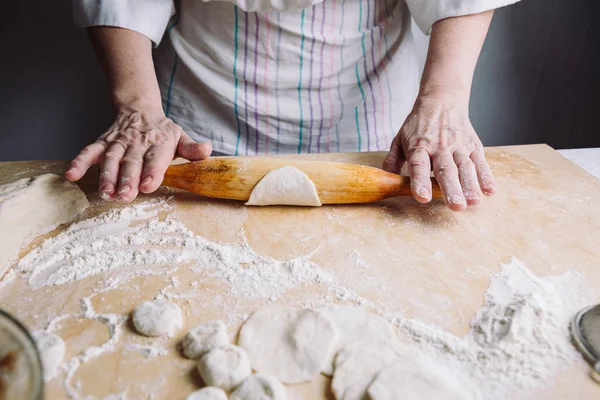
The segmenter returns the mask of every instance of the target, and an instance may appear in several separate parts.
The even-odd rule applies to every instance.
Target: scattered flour
[[[419,320],[406,319],[398,315],[393,321],[401,338],[406,338],[424,353],[437,359],[439,363],[445,364],[458,362],[463,370],[477,382],[477,387],[484,389],[486,399],[502,398],[521,389],[534,388],[553,378],[560,369],[581,358],[569,339],[569,321],[585,301],[578,292],[580,288],[580,277],[572,272],[550,277],[536,277],[518,259],[513,259],[510,264],[503,265],[500,273],[492,277],[490,286],[486,292],[484,305],[471,321],[471,330],[463,339]]]
[[[160,356],[164,356],[168,354],[168,350],[156,342],[154,342],[147,344],[129,344],[124,347],[128,350],[140,352],[146,358],[152,359]]]
[[[135,274],[152,274],[151,266],[188,264],[196,272],[217,276],[229,284],[231,294],[248,298],[259,298],[275,300],[288,290],[297,286],[311,284],[333,284],[332,276],[304,257],[281,261],[258,255],[245,243],[238,245],[213,242],[196,235],[179,220],[169,215],[162,220],[159,214],[172,210],[165,201],[143,203],[111,211],[74,224],[54,238],[49,239],[22,259],[17,268],[29,276],[28,281],[35,288],[52,285],[61,285],[112,270],[118,271],[118,275],[113,276],[106,282],[115,287]]]

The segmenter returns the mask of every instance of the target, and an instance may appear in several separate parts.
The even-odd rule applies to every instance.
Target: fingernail
[[[430,194],[429,190],[425,187],[419,187],[417,191],[418,195],[423,198],[429,198],[430,196]]]
[[[71,168],[66,172],[68,173],[72,173],[76,172],[76,168]]]
[[[111,200],[111,196],[114,190],[112,186],[113,185],[105,185],[101,187],[100,192],[100,197],[104,200],[109,201]]]
[[[152,181],[152,177],[149,177],[145,178],[141,184],[141,186],[145,186],[149,185]]]
[[[120,188],[118,192],[118,195],[121,195],[125,193],[130,191],[131,189],[132,188],[128,185],[125,185]]]
[[[458,195],[452,195],[449,199],[449,203],[454,204],[464,204],[464,199],[462,196]]]

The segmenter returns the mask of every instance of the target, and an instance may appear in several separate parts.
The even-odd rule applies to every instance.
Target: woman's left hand
[[[490,196],[495,192],[497,186],[485,157],[482,143],[471,125],[468,115],[468,107],[464,101],[459,101],[450,94],[431,94],[418,97],[412,110],[399,132],[393,141],[389,152],[383,163],[383,169],[398,174],[405,161],[407,161],[411,179],[411,188],[414,196],[420,203],[428,203],[432,197],[430,174],[432,169],[441,189],[445,203],[452,211],[463,211],[466,207],[479,204],[483,193]]]

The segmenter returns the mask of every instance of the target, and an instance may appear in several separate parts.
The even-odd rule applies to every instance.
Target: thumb
[[[400,136],[396,136],[393,141],[391,145],[390,150],[386,156],[383,162],[382,168],[387,171],[393,173],[399,174],[402,167],[405,161],[404,153],[401,144],[399,137]]]
[[[205,159],[209,157],[212,151],[212,146],[210,142],[196,142],[186,133],[182,131],[182,135],[179,141],[177,148],[177,155],[188,160],[192,161],[196,161]]]

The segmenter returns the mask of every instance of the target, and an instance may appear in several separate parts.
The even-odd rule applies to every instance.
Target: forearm
[[[162,109],[160,92],[154,68],[152,56],[152,43],[146,36],[131,30],[119,28],[102,26],[98,27],[88,28],[88,34],[100,61],[108,81],[114,105],[118,109],[139,105],[143,107],[157,110]]]
[[[468,106],[470,91],[475,67],[493,15],[493,10],[478,14],[444,19],[435,23],[432,28],[430,42],[426,61],[420,88],[420,95],[442,95],[449,94],[463,105]]]

